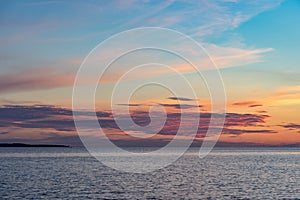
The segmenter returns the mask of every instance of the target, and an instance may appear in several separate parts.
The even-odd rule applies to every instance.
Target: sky
[[[122,0],[112,1],[62,1],[58,0],[40,1],[0,1],[0,142],[51,143],[81,145],[74,124],[72,110],[72,92],[76,74],[87,55],[100,43],[114,35],[130,29],[146,27],[158,27],[171,29],[183,33],[202,45],[218,68],[224,84],[227,101],[225,126],[219,139],[220,143],[240,146],[253,145],[300,146],[300,122],[299,118],[300,98],[300,59],[298,55],[300,51],[300,2],[296,0],[249,1],[231,0],[208,1],[204,0],[196,1],[183,0],[179,1]],[[136,137],[131,137],[128,133],[138,133],[130,126],[126,127],[126,132],[119,127],[116,118],[120,121],[129,121],[128,116],[120,111],[129,108],[132,118],[137,125],[145,126],[153,121],[151,128],[157,129],[157,135],[142,141],[146,144],[154,145],[170,141],[178,130],[182,112],[186,113],[186,117],[191,120],[200,114],[200,121],[196,135],[196,140],[201,142],[206,133],[212,113],[210,95],[204,80],[194,70],[179,58],[166,52],[147,50],[125,56],[110,67],[100,81],[97,89],[95,102],[99,123],[110,139],[120,144],[130,145],[141,144]],[[179,41],[169,43],[168,39],[156,37],[153,33],[148,32],[143,35],[132,34],[118,40],[94,61],[102,68],[101,62],[112,59],[120,53],[120,46],[130,48],[140,38],[151,38],[161,45],[165,45],[191,54],[201,65],[201,72],[206,76],[211,76],[215,70],[207,69],[207,58],[194,56],[192,49]],[[177,90],[184,91],[184,87],[178,81],[183,77],[188,80],[197,96],[176,96],[170,90],[154,85],[141,88],[134,93],[128,102],[121,97],[128,95],[127,89],[147,81],[174,83]],[[112,92],[119,78],[138,64],[153,63],[153,59],[157,62],[167,64],[179,72],[181,76],[162,66],[149,65],[124,78],[120,83],[122,88],[114,104],[120,115],[114,116],[111,111]],[[153,122],[160,120],[159,109],[150,121],[149,108],[154,104],[162,106],[167,113],[165,123],[161,128]],[[87,102],[86,97],[81,96],[82,110],[78,110],[80,119],[89,124],[92,115],[90,111],[84,109]],[[183,125],[187,137],[191,137],[189,122]],[[84,79],[88,85],[93,74],[84,74]],[[147,135],[147,132],[139,132],[137,136]],[[221,130],[220,126],[213,129]]]

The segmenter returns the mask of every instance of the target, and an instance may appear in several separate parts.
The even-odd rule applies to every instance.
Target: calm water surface
[[[203,159],[198,158],[198,148],[192,149],[172,165],[161,170],[146,174],[129,174],[116,171],[105,166],[89,155],[84,148],[0,148],[0,199],[7,199],[300,199],[300,149],[292,148],[271,148],[223,149],[219,148],[214,150],[210,155]]]

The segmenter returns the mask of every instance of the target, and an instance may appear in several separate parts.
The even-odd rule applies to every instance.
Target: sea
[[[191,148],[179,159],[167,167],[144,174],[121,172],[106,166],[90,155],[84,147],[63,148],[29,147],[0,148],[0,199],[131,199],[248,199],[300,199],[300,148],[215,148],[206,158],[198,158],[198,148]],[[160,157],[156,159],[164,159],[164,156]]]

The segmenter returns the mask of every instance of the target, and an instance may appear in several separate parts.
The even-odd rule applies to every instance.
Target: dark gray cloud
[[[33,105],[29,106],[15,105],[5,105],[0,108],[0,120],[9,121],[13,121],[28,120],[45,118],[58,115],[62,115],[67,116],[65,115],[71,116],[72,114],[72,110],[56,107],[49,105]]]
[[[176,100],[183,101],[194,101],[197,99],[193,99],[181,97],[170,97],[167,99],[171,100],[175,100],[178,101]]]
[[[163,103],[159,103],[159,105],[171,108],[178,109],[188,109],[193,108],[202,107],[204,106],[198,105],[199,106],[188,104],[175,104],[169,103],[171,104]],[[132,107],[147,106],[151,106],[148,104],[119,104],[117,105],[124,106]]]
[[[0,108],[0,127],[10,127],[25,128],[48,129],[53,129],[57,131],[70,131],[75,132],[75,127],[74,122],[72,118],[73,114],[72,110],[64,108],[57,107],[49,105],[33,105],[29,106],[13,105],[6,105],[1,107]],[[83,116],[92,116],[95,114],[90,112],[84,111],[76,111],[75,114]],[[97,112],[96,114],[99,118],[103,118],[110,117],[111,114],[107,112]],[[115,127],[110,120],[103,119],[102,124],[106,127]],[[89,124],[89,120],[84,120],[87,125]]]
[[[281,127],[291,130],[298,130],[299,134],[300,132],[300,124],[299,124],[289,123],[291,124],[281,125],[280,124]]]
[[[242,106],[252,108],[258,107],[262,107],[264,105],[255,101],[239,101],[241,102],[236,102],[231,105],[236,106]]]
[[[5,105],[1,107],[0,108],[0,120],[14,121],[23,120],[28,120],[39,119],[57,116],[73,116],[73,112],[71,109],[63,108],[50,105],[34,104],[36,105]],[[92,116],[95,114],[94,113],[86,111],[74,111],[77,115],[88,116]],[[96,112],[97,117],[109,117],[111,114],[108,112],[100,111],[102,112]]]
[[[56,141],[77,141],[76,136],[77,138],[74,122],[72,118],[72,110],[48,105],[33,105],[29,106],[13,105],[7,105],[0,107],[0,127],[2,127],[3,135],[10,135],[5,129],[6,127],[8,131],[11,128],[20,128],[26,130],[34,129],[49,132],[42,141],[41,139],[37,142]],[[275,131],[267,129],[261,129],[257,127],[264,126],[266,119],[270,117],[269,115],[261,114],[249,114],[227,113],[224,127],[221,132],[224,134],[238,135],[248,133],[276,133]],[[178,112],[167,113],[166,122],[158,134],[163,135],[176,135],[181,121],[182,114]],[[138,126],[145,126],[152,122],[148,112],[140,111],[131,112],[131,116],[120,115],[116,117],[126,124],[127,120],[133,120]],[[212,114],[210,113],[204,112],[202,113],[188,113],[184,115],[189,118],[194,118],[200,115],[200,119],[197,133],[197,137],[204,137],[207,131]],[[97,114],[99,122],[102,128],[122,132],[110,112],[99,111]],[[93,113],[84,111],[76,111],[76,114],[82,115],[85,119],[82,120],[83,124],[88,127],[91,122],[87,117],[95,115]],[[282,126],[288,128],[300,129],[300,125],[293,124],[292,124]],[[185,127],[186,135],[193,134],[189,132],[189,124],[183,124]],[[75,138],[65,135],[66,132],[73,133]],[[221,114],[213,114],[218,119],[224,116]],[[132,127],[128,127],[126,131],[130,131]],[[211,127],[214,129],[220,131],[217,127]],[[246,129],[240,127],[242,127],[249,127]],[[160,117],[159,113],[156,117]]]
[[[75,131],[75,127],[74,122],[73,120],[53,120],[43,119],[45,120],[28,121],[24,120],[26,121],[15,123],[13,122],[11,125],[15,127],[24,128],[28,128],[47,129],[53,129],[57,131]]]
[[[188,104],[159,104],[166,107],[169,107],[177,109],[188,109],[193,108],[202,107],[201,105],[197,106]]]
[[[276,131],[267,129],[250,130],[244,129],[236,129],[224,128],[222,132],[222,134],[226,134],[239,135],[247,133],[277,133]]]
[[[260,104],[252,104],[248,106],[251,108],[258,107],[262,107],[264,105]]]
[[[123,106],[127,106],[132,107],[130,106],[134,107],[137,107],[143,105],[141,104],[119,104],[117,105]]]
[[[266,119],[270,117],[269,115],[259,114],[248,114],[230,113],[226,114],[225,124],[224,128],[222,132],[224,134],[229,134],[238,135],[248,133],[275,133],[277,132],[272,130],[266,129],[259,129],[256,127],[264,126]],[[181,121],[181,113],[175,113],[168,113],[166,121],[164,126],[158,134],[165,135],[176,135]],[[200,115],[200,119],[198,128],[198,132],[197,132],[200,137],[206,134],[208,129],[212,114],[210,113],[191,113],[186,115],[190,118],[194,118]],[[137,125],[145,126],[149,124],[151,120],[148,113],[139,111],[140,112],[132,112],[132,118]],[[221,114],[214,114],[214,117],[218,119],[219,117],[220,119],[224,116]],[[186,128],[187,136],[189,133],[188,124]],[[237,127],[248,127],[248,129],[235,128]],[[217,131],[217,128],[211,127],[214,129]],[[126,117],[121,119],[126,120]]]
[[[247,114],[231,113],[227,113],[226,115],[226,119],[225,126],[256,126],[259,124],[264,124],[266,119],[270,117],[269,115],[261,114]]]

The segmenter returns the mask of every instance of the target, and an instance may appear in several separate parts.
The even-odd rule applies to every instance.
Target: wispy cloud
[[[73,85],[75,75],[56,69],[58,68],[36,68],[34,69],[30,69],[17,72],[13,73],[5,74],[0,75],[0,93],[15,92],[15,91],[32,90],[54,88]]]
[[[249,20],[258,14],[276,7],[281,4],[282,0],[278,0],[273,2],[269,1],[210,1],[205,4],[203,1],[198,1],[194,4],[198,4],[195,9],[204,4],[207,10],[207,11],[203,17],[198,20],[204,19],[206,23],[201,24],[197,27],[192,30],[194,36],[202,37],[206,37],[212,35],[221,34],[222,32],[236,28],[241,24]],[[197,11],[194,12],[197,13]]]
[[[229,47],[224,47],[213,44],[204,44],[204,46],[211,56],[211,58],[216,64],[219,68],[224,68],[240,66],[245,66],[245,65],[259,62],[263,61],[263,54],[274,50],[272,48],[258,49],[244,49]]]
[[[260,107],[264,105],[256,101],[238,101],[240,102],[235,102],[231,104],[234,106],[248,107],[251,108]]]
[[[171,0],[162,2],[156,1],[129,1],[85,2],[76,2],[71,4],[63,1],[32,2],[20,3],[7,7],[14,11],[8,10],[2,14],[0,40],[3,44],[3,52],[10,48],[27,56],[28,48],[33,56],[32,60],[36,60],[39,54],[44,58],[57,60],[61,55],[57,54],[49,56],[49,52],[56,52],[58,48],[67,57],[74,57],[74,65],[78,66],[82,59],[92,46],[88,46],[86,41],[95,45],[115,33],[132,28],[148,26],[154,26],[172,28],[192,36],[198,41],[203,42],[209,37],[237,27],[242,23],[260,13],[278,6],[281,1],[267,2],[269,1],[255,2],[237,1],[232,2],[224,1],[175,1]],[[0,91],[5,92],[21,90],[30,90],[59,87],[69,85],[73,77],[68,73],[55,73],[42,64],[38,67],[42,69],[47,73],[37,72],[33,73],[27,58],[19,58],[19,62],[24,63],[25,72],[18,72],[1,76]],[[245,65],[262,61],[264,53],[271,52],[273,48],[263,48],[259,49],[249,48],[240,48],[229,46],[222,46],[205,42],[204,45],[219,68],[225,68]],[[142,74],[137,75],[133,78],[144,78],[168,74],[171,72],[164,70],[149,70]],[[181,73],[188,73],[194,71],[186,66],[172,66]],[[114,76],[106,78],[106,82],[113,81],[116,76],[123,73],[122,69],[115,72]],[[43,7],[47,8],[41,17],[35,17]],[[9,13],[15,13],[20,8],[20,17],[13,17]],[[46,40],[50,44],[43,49],[30,47],[43,46]],[[113,49],[109,55],[117,55],[117,51]],[[1,67],[9,69],[11,65],[7,64]],[[206,67],[206,59],[200,60]],[[67,13],[63,10],[73,10]],[[23,5],[28,9],[21,9]]]

